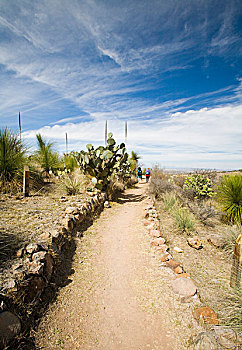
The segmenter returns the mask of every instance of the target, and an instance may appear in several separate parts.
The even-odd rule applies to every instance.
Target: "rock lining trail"
[[[138,184],[137,188],[128,190],[122,195],[117,203],[113,203],[111,209],[105,209],[101,215],[78,241],[73,263],[73,274],[69,276],[69,283],[60,290],[56,302],[52,304],[40,324],[35,336],[37,349],[74,349],[81,350],[92,349],[119,350],[157,349],[161,350],[178,349],[175,344],[176,332],[173,321],[176,320],[176,301],[170,294],[170,287],[166,282],[171,276],[162,276],[160,269],[152,257],[148,238],[143,225],[144,211],[147,201],[145,196],[146,184]],[[183,349],[182,345],[178,348]]]

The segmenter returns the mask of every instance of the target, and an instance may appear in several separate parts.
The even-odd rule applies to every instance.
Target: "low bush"
[[[194,230],[195,224],[195,219],[193,215],[188,209],[181,207],[174,207],[172,213],[174,216],[175,217],[178,228],[183,231],[190,231]]]
[[[221,182],[217,188],[216,193],[216,199],[219,206],[222,211],[226,213],[227,219],[232,223],[237,223],[242,224],[242,175],[238,174],[239,175],[229,175],[223,176]]]
[[[161,198],[161,194],[162,195],[167,192],[170,192],[174,190],[174,185],[173,183],[168,181],[168,178],[154,178],[153,175],[150,182],[149,191],[152,195],[153,194],[156,199]]]

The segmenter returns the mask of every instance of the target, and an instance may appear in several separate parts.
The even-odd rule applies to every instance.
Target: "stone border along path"
[[[41,311],[38,315],[39,308],[44,308],[41,303],[48,304],[48,298],[53,299],[57,288],[52,278],[61,274],[61,264],[65,262],[66,258],[71,260],[75,250],[74,237],[81,234],[81,231],[88,226],[88,221],[91,222],[96,214],[102,210],[105,205],[106,193],[94,192],[90,194],[90,200],[81,200],[81,202],[77,202],[66,208],[64,218],[58,227],[41,235],[40,240],[36,243],[31,243],[18,250],[17,257],[10,270],[8,279],[0,289],[0,349],[2,349],[11,342],[14,349],[17,347],[18,342],[17,337],[21,338],[21,334],[26,334],[35,320],[41,316]],[[52,290],[51,295],[44,296],[49,286]],[[68,276],[61,276],[65,279]]]
[[[168,253],[169,248],[166,244],[165,240],[162,236],[160,229],[160,224],[155,206],[155,203],[152,197],[148,197],[150,204],[145,209],[144,219],[143,223],[147,230],[150,238],[150,245],[153,250],[155,257],[162,267],[170,268],[176,276],[176,279],[171,281],[171,285],[173,292],[179,296],[182,303],[192,303],[190,302],[200,303],[198,290],[194,282],[190,277],[189,273],[185,272],[183,267],[179,262],[175,261],[169,252]],[[196,350],[222,350],[226,349],[237,350],[242,350],[242,339],[230,328],[222,326],[218,326],[219,322],[217,316],[213,310],[209,307],[203,306],[205,307],[200,307],[193,310],[193,316],[200,325],[207,326],[206,328],[210,327],[208,330],[200,332],[192,341]],[[177,252],[179,252],[179,248],[177,247]]]

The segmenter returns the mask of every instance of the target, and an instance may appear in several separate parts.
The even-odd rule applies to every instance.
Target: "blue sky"
[[[144,166],[151,166],[156,163],[165,168],[174,167],[233,169],[242,168],[242,92],[241,55],[242,3],[238,0],[105,0],[0,0],[0,126],[18,130],[18,112],[21,110],[23,137],[27,145],[35,145],[35,135],[40,132],[47,140],[55,141],[57,151],[65,151],[65,133],[68,132],[69,150],[80,150],[88,143],[100,144],[104,143],[104,131],[105,119],[118,142],[124,141],[124,122],[128,121],[128,151],[134,150],[141,155]]]

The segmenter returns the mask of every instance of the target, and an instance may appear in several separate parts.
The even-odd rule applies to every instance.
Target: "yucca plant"
[[[20,174],[23,167],[24,162],[25,158],[25,149],[18,136],[11,131],[7,129],[0,130],[0,180],[3,185],[16,179]]]
[[[225,212],[229,221],[232,223],[236,223],[240,224],[242,221],[242,175],[238,174],[239,175],[229,175],[223,176],[220,184],[217,189],[216,194],[216,199],[221,210]]]
[[[49,175],[50,171],[54,171],[58,168],[60,161],[59,163],[59,158],[57,153],[53,150],[53,143],[45,141],[42,137],[40,133],[36,135],[38,145],[38,149],[36,152],[36,159],[39,163],[43,171],[46,175]]]

